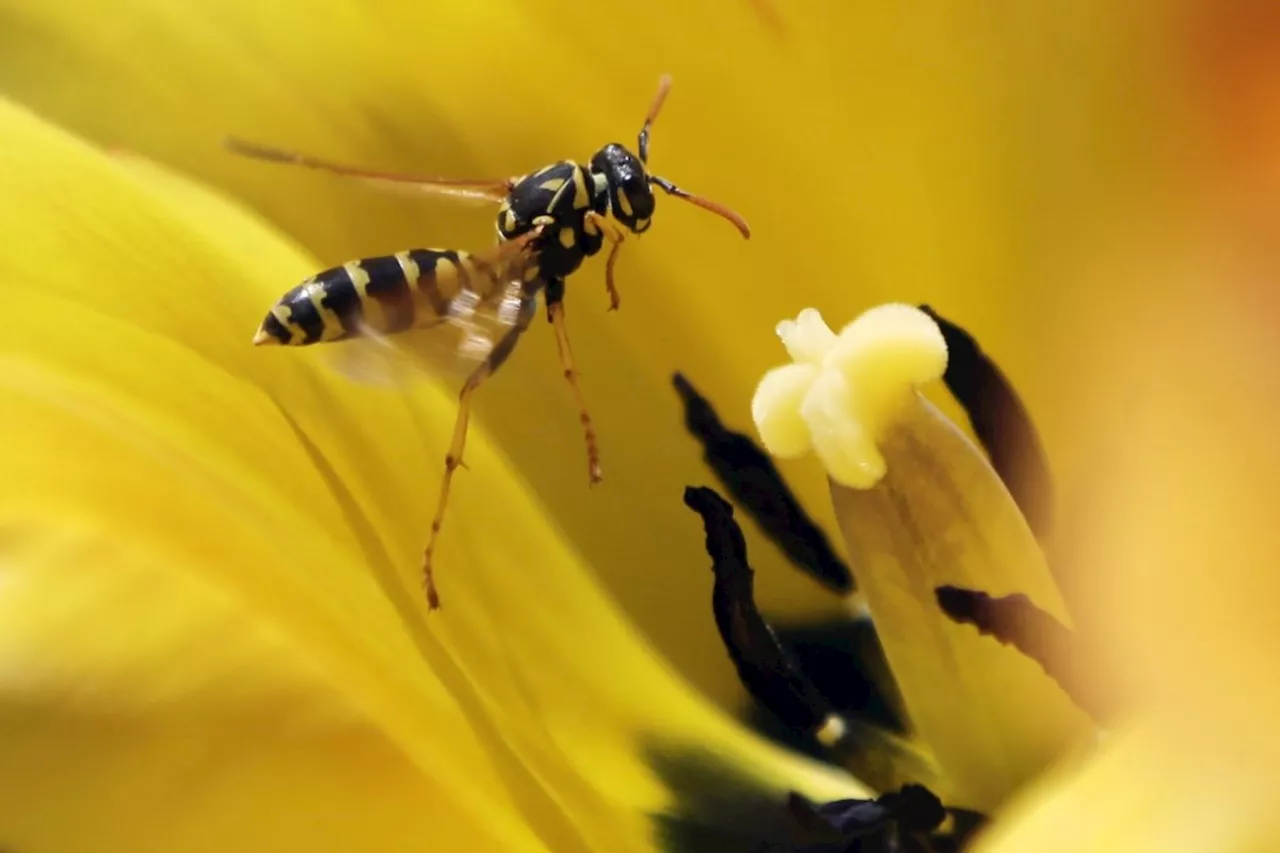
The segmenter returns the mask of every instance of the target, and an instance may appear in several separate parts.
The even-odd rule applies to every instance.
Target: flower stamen
[[[934,590],[943,586],[987,590],[996,595],[1023,594],[1067,625],[1066,609],[1035,535],[983,450],[940,412],[917,387],[946,375],[949,357],[947,340],[935,319],[912,305],[890,304],[868,310],[832,337],[813,312],[804,312],[781,329],[788,352],[805,360],[778,368],[763,377],[753,401],[753,412],[764,446],[776,455],[811,448],[827,469],[834,508],[853,568],[915,733],[932,751],[941,770],[939,794],[958,805],[987,811],[1090,731],[1091,721],[1031,659],[958,627],[939,607]]]
[[[753,403],[753,417],[766,448],[779,457],[798,456],[810,449],[816,452],[834,480],[851,488],[871,488],[885,475],[885,461],[877,444],[913,392],[914,386],[942,377],[947,363],[947,345],[936,323],[918,309],[904,304],[887,304],[867,311],[835,335],[814,309],[804,309],[795,320],[779,323],[778,333],[795,363],[770,371],[759,384]]]
[[[702,517],[706,534],[706,549],[714,564],[713,614],[722,640],[743,684],[752,697],[794,731],[804,733],[830,752],[833,760],[852,772],[859,780],[879,790],[888,790],[912,782],[934,783],[938,774],[931,758],[907,740],[877,726],[841,715],[803,672],[758,609],[754,597],[754,572],[747,561],[745,538],[733,515],[733,507],[711,488],[691,486],[685,490],[684,502]]]
[[[734,500],[749,513],[769,539],[797,566],[837,593],[846,594],[854,591],[853,577],[848,567],[834,551],[826,535],[803,508],[780,474],[770,457],[750,437],[726,427],[708,399],[702,396],[683,374],[676,373],[672,380],[684,406],[686,427],[702,446],[704,459]]]
[[[1047,674],[1057,682],[1078,707],[1090,714],[1097,721],[1107,716],[1105,699],[1100,695],[1083,668],[1084,664],[1076,648],[1074,632],[1022,595],[994,597],[978,591],[943,585],[936,590],[937,601],[944,613],[957,622],[974,626],[980,634],[991,636],[999,642],[1013,647],[1039,664]]]

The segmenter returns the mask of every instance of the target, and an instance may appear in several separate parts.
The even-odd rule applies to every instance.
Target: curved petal
[[[116,761],[121,791],[156,778],[148,757],[177,762],[174,746],[205,731],[212,742],[237,738],[236,717],[278,706],[291,718],[315,717],[315,746],[347,740],[356,760],[362,750],[418,790],[433,790],[443,814],[458,813],[458,832],[484,846],[529,845],[534,837],[508,814],[489,815],[506,788],[465,716],[421,661],[379,584],[360,560],[361,546],[305,440],[330,460],[391,491],[387,473],[344,450],[342,436],[329,427],[335,405],[303,368],[256,368],[236,350],[249,349],[237,322],[263,293],[261,271],[304,269],[307,260],[258,232],[245,233],[257,270],[183,222],[183,211],[150,198],[107,159],[12,107],[5,105],[1,226],[10,236],[0,264],[6,308],[22,320],[5,331],[3,350],[6,564],[6,666],[16,698],[8,736],[30,745],[9,756],[26,763],[39,744],[80,742],[118,722],[139,763]],[[402,405],[365,401],[389,433],[411,443],[415,429]],[[300,755],[262,753],[264,773],[288,773],[307,768]],[[343,789],[331,779],[300,785],[299,797],[318,796],[321,809]],[[60,807],[104,808],[90,786]],[[245,622],[266,627],[228,644],[229,628]],[[111,745],[84,743],[85,758],[111,758]],[[211,803],[225,796],[233,814],[252,805],[215,789]],[[119,823],[118,831],[143,832],[142,825]]]
[[[313,263],[223,200],[153,166],[112,160],[11,105],[1,105],[0,226],[9,235],[0,262],[4,303],[15,318],[0,347],[6,413],[0,463],[6,473],[0,520],[6,530],[0,607],[9,618],[0,634],[6,724],[0,737],[16,745],[0,764],[0,785],[45,797],[25,815],[1,815],[31,846],[88,844],[87,836],[40,819],[56,807],[85,816],[84,832],[146,850],[177,829],[225,840],[274,807],[260,839],[301,844],[328,828],[351,832],[364,820],[384,820],[390,850],[412,831],[472,849],[648,849],[649,817],[673,802],[645,751],[651,738],[696,744],[779,784],[833,794],[858,790],[848,779],[766,749],[700,702],[643,645],[481,430],[476,429],[440,564],[447,567],[447,609],[427,619],[416,575],[443,444],[453,422],[453,398],[430,385],[409,396],[345,384],[306,353],[253,349],[246,333],[276,292],[272,281],[301,278]],[[99,785],[172,799],[149,823],[103,805]],[[336,803],[360,778],[386,770],[367,818]],[[260,773],[241,795],[219,781],[240,773]],[[185,788],[155,788],[180,770],[193,781]],[[313,828],[300,826],[306,813],[333,812]],[[27,778],[36,759],[59,775]],[[270,788],[281,793],[268,803],[247,799]],[[78,774],[78,755],[102,765]]]
[[[312,849],[419,850],[424,833],[470,850],[543,849],[534,836],[484,796],[465,806],[466,766],[457,767],[457,785],[425,776],[348,695],[343,695],[307,655],[221,590],[138,548],[127,550],[111,532],[76,532],[70,520],[20,523],[7,511],[0,589],[0,792],[8,806],[0,810],[0,834],[13,849],[189,851]]]
[[[975,853],[1010,853],[1028,850],[1056,853],[1082,850],[1139,853],[1176,850],[1213,850],[1241,853],[1273,849],[1280,835],[1275,815],[1274,790],[1267,780],[1243,774],[1229,763],[1220,763],[1222,756],[1204,755],[1185,735],[1185,730],[1144,721],[1132,723],[1108,738],[1082,769],[1073,763],[1027,789],[974,847]]]
[[[696,554],[695,537],[674,543],[648,532],[679,529],[683,512],[671,495],[702,472],[692,441],[684,454],[670,454],[678,411],[668,376],[680,368],[746,426],[754,382],[772,358],[768,325],[806,304],[848,316],[872,303],[908,297],[938,305],[982,337],[1037,412],[1056,411],[1053,380],[1038,376],[1036,317],[1054,291],[1027,283],[1054,280],[1074,227],[1113,207],[1133,163],[1151,157],[1156,76],[1137,68],[1117,83],[1114,65],[1160,54],[1134,41],[1161,32],[1158,14],[1148,27],[1077,4],[1031,12],[921,16],[892,4],[786,3],[783,32],[761,18],[757,4],[658,0],[646,5],[643,25],[612,6],[586,15],[570,0],[327,4],[134,0],[91,9],[74,0],[0,1],[0,86],[90,137],[162,158],[247,199],[328,263],[424,243],[474,248],[491,240],[490,211],[382,196],[320,175],[240,161],[217,148],[228,132],[376,167],[461,176],[519,173],[559,156],[587,157],[603,141],[632,139],[659,72],[671,70],[677,83],[654,134],[654,168],[681,184],[741,210],[757,234],[745,245],[730,228],[664,196],[653,236],[628,244],[617,269],[625,310],[607,316],[599,264],[588,267],[571,285],[570,321],[604,452],[605,488],[589,492],[577,477],[582,449],[548,335],[532,335],[480,406],[480,415],[546,505],[557,507],[567,533],[662,650],[715,696],[737,691],[689,576],[666,568],[668,551]],[[762,602],[772,611],[810,611],[824,594],[780,566],[776,550],[749,530],[760,561]],[[832,523],[820,477],[798,473],[797,490],[822,521]],[[1051,453],[1072,437],[1049,420],[1043,432]]]

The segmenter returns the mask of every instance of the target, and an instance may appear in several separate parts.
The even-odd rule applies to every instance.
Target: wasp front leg
[[[554,327],[559,355],[565,378],[569,382],[577,404],[587,450],[589,477],[590,484],[595,485],[603,480],[595,430],[578,382],[579,375],[575,366],[566,326],[563,300],[564,288],[564,279],[554,279],[548,282],[545,293],[549,321]]]
[[[610,311],[618,310],[620,304],[620,297],[615,285],[614,268],[620,248],[626,237],[625,231],[603,215],[590,210],[585,217],[584,227],[591,233],[599,233],[612,244],[606,263],[606,285],[610,298]]]
[[[469,375],[460,392],[452,439],[445,461],[445,470],[427,544],[423,556],[423,583],[430,610],[441,607],[433,573],[433,557],[445,515],[453,474],[458,467],[462,467],[468,429],[471,400],[474,393],[487,378],[493,375],[511,354],[521,334],[528,329],[536,312],[536,303],[531,297],[522,307],[517,323],[498,342],[485,360]]]

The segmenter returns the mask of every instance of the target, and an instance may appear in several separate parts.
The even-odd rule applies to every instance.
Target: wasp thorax
[[[638,233],[645,231],[650,225],[655,206],[655,201],[646,168],[639,158],[620,144],[614,143],[606,146],[594,155],[591,162],[592,171],[605,176],[611,212],[620,223],[632,231]]]

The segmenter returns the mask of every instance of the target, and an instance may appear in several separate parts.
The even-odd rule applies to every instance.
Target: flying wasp
[[[656,201],[653,187],[727,219],[748,239],[751,231],[740,215],[712,201],[690,193],[647,170],[650,130],[668,94],[672,79],[664,75],[639,133],[636,153],[616,142],[603,146],[585,166],[571,160],[559,161],[522,176],[507,179],[469,180],[398,174],[348,166],[236,139],[225,141],[231,151],[261,160],[301,166],[385,186],[447,196],[484,200],[498,204],[496,248],[478,253],[441,249],[411,249],[389,256],[365,258],[324,270],[285,293],[268,312],[252,341],[257,345],[306,345],[360,340],[405,353],[422,366],[428,352],[446,352],[450,367],[465,366],[468,373],[462,389],[437,504],[423,558],[423,584],[431,610],[440,607],[432,564],[455,470],[462,464],[472,395],[507,360],[535,315],[540,292],[556,337],[561,366],[575,396],[585,440],[590,484],[602,479],[595,431],[580,388],[565,322],[563,299],[566,278],[610,242],[604,273],[612,311],[620,305],[613,272],[620,247],[629,234],[641,235],[651,227]]]

